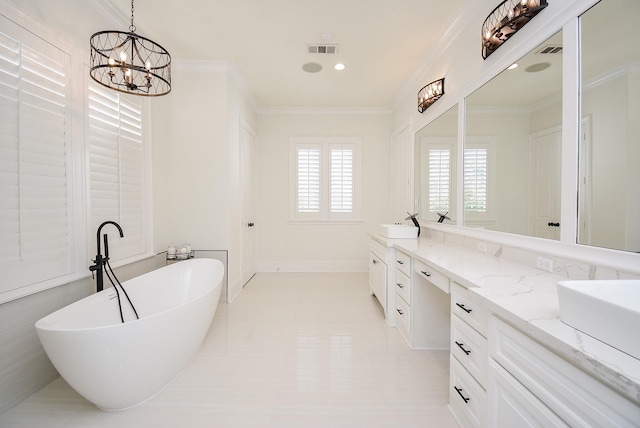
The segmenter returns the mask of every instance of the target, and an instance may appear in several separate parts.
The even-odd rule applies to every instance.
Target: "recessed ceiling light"
[[[551,64],[547,62],[543,62],[541,63],[537,63],[530,66],[525,69],[526,72],[533,73],[542,71],[550,67],[552,65]]]
[[[309,73],[314,73],[318,72],[322,70],[322,66],[320,64],[312,62],[311,62],[304,64],[302,67],[303,70]]]
[[[508,70],[512,70],[518,67],[518,63],[514,63],[507,68]]]
[[[346,67],[343,63],[339,63],[334,66],[334,68],[335,70],[340,71],[344,70]]]

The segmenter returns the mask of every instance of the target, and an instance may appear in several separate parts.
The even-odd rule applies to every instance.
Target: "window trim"
[[[357,137],[292,137],[289,141],[289,200],[288,219],[289,223],[324,224],[361,223],[361,174],[361,138]],[[300,213],[297,208],[297,188],[298,184],[297,175],[297,158],[298,148],[315,147],[320,148],[320,209],[318,213]],[[331,164],[330,157],[332,148],[349,148],[353,150],[353,211],[348,213],[330,212],[330,190]]]

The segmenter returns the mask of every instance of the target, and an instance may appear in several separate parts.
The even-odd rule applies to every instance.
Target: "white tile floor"
[[[135,408],[119,412],[102,412],[81,397],[59,378],[0,417],[0,427],[40,428],[179,427],[456,427],[448,408],[448,351],[411,351],[395,329],[385,325],[381,308],[369,293],[366,274],[275,274],[257,274],[233,303],[220,305],[201,351],[180,376],[154,398]]]

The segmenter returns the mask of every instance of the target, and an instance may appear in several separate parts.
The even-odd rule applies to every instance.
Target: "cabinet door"
[[[371,253],[369,255],[369,283],[371,290],[376,296],[386,313],[387,307],[387,301],[386,297],[387,293],[387,266],[375,254]]]
[[[559,427],[568,427],[563,421],[499,365],[495,361],[490,360],[490,381],[488,393],[490,406],[488,417],[488,426],[495,427],[538,427],[542,428]]]

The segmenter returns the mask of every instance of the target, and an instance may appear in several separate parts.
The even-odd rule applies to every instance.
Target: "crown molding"
[[[126,26],[128,29],[129,19],[117,10],[115,6],[108,0],[88,0],[87,3],[89,3],[93,9],[95,9],[98,14],[106,19],[109,23],[115,27],[119,27]]]
[[[288,114],[331,115],[390,115],[392,112],[390,108],[386,107],[260,107],[257,111],[258,114]]]

